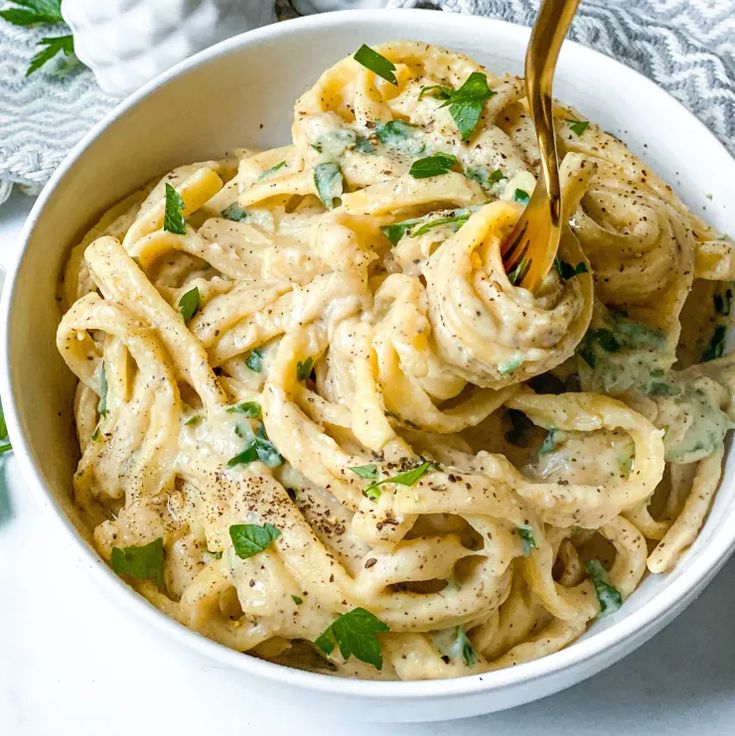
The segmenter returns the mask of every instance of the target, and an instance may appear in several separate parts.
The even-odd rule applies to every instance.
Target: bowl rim
[[[93,576],[116,605],[125,607],[184,647],[221,664],[273,682],[332,695],[346,695],[372,699],[448,698],[456,695],[487,694],[560,674],[619,646],[626,640],[653,629],[658,619],[672,619],[671,613],[682,600],[687,603],[706,585],[735,549],[735,505],[700,554],[663,590],[641,605],[637,611],[558,651],[515,666],[456,678],[410,681],[349,679],[297,669],[240,653],[183,626],[154,606],[116,575],[78,531],[40,475],[23,434],[12,388],[9,344],[11,309],[18,286],[17,276],[34,229],[54,191],[74,167],[81,153],[124,115],[171,80],[247,46],[278,40],[286,34],[321,30],[348,22],[385,20],[408,29],[414,21],[422,24],[450,24],[459,28],[479,25],[493,32],[527,38],[530,28],[493,18],[413,9],[343,10],[302,17],[276,23],[239,34],[199,52],[157,76],[121,102],[93,126],[69,152],[41,192],[27,218],[20,235],[20,246],[7,274],[0,305],[0,322],[3,328],[0,363],[0,395],[21,473],[40,505],[49,509],[85,561],[92,564]],[[664,99],[678,109],[676,114],[694,124],[732,166],[735,179],[735,162],[724,146],[705,125],[671,95],[637,71],[596,50],[568,40],[563,48],[608,66],[650,94],[652,103]]]

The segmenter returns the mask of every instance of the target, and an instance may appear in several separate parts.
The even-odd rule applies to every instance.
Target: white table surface
[[[53,520],[27,492],[12,456],[0,467],[0,736],[144,736],[165,733],[187,736],[275,735],[328,736],[334,734],[396,736],[515,736],[587,734],[611,735],[632,734],[734,734],[735,722],[735,559],[731,560],[699,599],[667,629],[619,664],[562,693],[513,710],[472,719],[434,724],[377,725],[337,722],[315,702],[309,712],[290,708],[288,703],[268,701],[244,688],[222,669],[197,666],[154,631],[113,606],[100,592]],[[0,264],[7,266],[16,255],[16,238],[32,200],[17,193],[0,208]]]

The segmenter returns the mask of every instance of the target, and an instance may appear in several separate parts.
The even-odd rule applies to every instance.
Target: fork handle
[[[580,0],[543,0],[530,39],[525,60],[525,71],[527,94],[529,108],[537,133],[543,178],[542,182],[549,198],[552,222],[555,227],[559,227],[561,215],[561,198],[558,173],[558,161],[553,123],[553,109],[552,86],[554,72],[559,52]]]

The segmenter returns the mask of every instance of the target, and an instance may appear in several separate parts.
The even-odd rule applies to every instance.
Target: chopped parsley
[[[465,169],[465,176],[470,179],[477,182],[485,189],[490,189],[492,185],[497,183],[506,177],[500,169],[489,172],[484,168],[467,166]]]
[[[195,426],[200,423],[202,419],[202,415],[193,415],[184,422],[185,426]]]
[[[376,634],[389,631],[389,627],[372,613],[363,608],[359,607],[337,617],[314,642],[315,646],[328,656],[338,645],[341,656],[346,660],[351,656],[355,656],[359,660],[372,665],[378,670],[382,669],[383,660],[379,641]]]
[[[457,630],[457,645],[461,652],[465,663],[468,666],[474,666],[477,661],[477,655],[463,627],[458,625]]]
[[[525,276],[530,268],[531,262],[528,258],[524,256],[514,269],[512,269],[508,275],[510,283],[515,286],[519,284]]]
[[[506,375],[517,369],[522,364],[523,360],[522,355],[516,355],[510,360],[498,366],[498,371],[500,375]]]
[[[426,473],[431,470],[439,470],[439,466],[435,463],[430,461],[424,461],[423,463],[407,471],[405,471],[394,476],[387,477],[381,480],[373,480],[363,492],[364,495],[372,500],[378,500],[381,495],[380,485],[390,483],[408,486],[412,486]]]
[[[7,427],[2,407],[0,404],[0,454],[4,453],[11,450],[12,446],[9,440]]]
[[[261,406],[257,402],[251,401],[249,402],[244,402],[233,406],[227,409],[227,413],[238,413],[251,418],[260,419],[262,415]]]
[[[236,202],[231,204],[222,210],[221,211],[221,216],[229,220],[238,222],[247,219],[249,213]]]
[[[198,309],[200,304],[200,293],[198,287],[194,287],[183,295],[178,302],[180,312],[185,322],[188,322],[194,315]]]
[[[284,159],[260,174],[257,181],[261,181],[265,179],[269,178],[275,173],[281,169],[287,166],[287,163]]]
[[[396,149],[403,152],[408,155],[420,155],[425,149],[425,145],[421,138],[423,132],[421,128],[405,121],[396,119],[378,125],[376,129],[376,136],[379,141],[390,148]]]
[[[101,417],[107,416],[108,411],[107,403],[108,395],[108,384],[106,376],[105,365],[103,361],[100,368],[100,397],[98,403],[98,412]]]
[[[372,480],[378,480],[378,472],[376,463],[362,466],[354,466],[347,468],[350,470],[361,478]]]
[[[530,199],[530,195],[525,190],[518,188],[515,189],[513,200],[521,204],[527,205]]]
[[[145,545],[122,548],[112,547],[111,558],[111,566],[116,573],[140,580],[150,580],[156,583],[160,589],[164,584],[164,556],[163,539],[160,537]]]
[[[452,225],[455,230],[462,226],[469,218],[471,214],[470,209],[464,208],[454,210],[447,216],[436,218],[416,218],[380,227],[383,233],[394,246],[398,243],[403,236],[408,233],[410,237],[414,238],[422,235],[434,228],[446,225]]]
[[[416,229],[410,232],[410,237],[414,238],[422,235],[434,228],[446,225],[450,225],[454,226],[455,230],[462,226],[470,218],[470,213],[462,210],[462,214],[455,214],[429,220]]]
[[[374,153],[374,148],[372,144],[369,139],[364,136],[357,134],[355,140],[354,149],[361,153],[370,154]]]
[[[267,549],[274,541],[280,537],[281,533],[279,529],[268,523],[261,526],[254,524],[240,524],[229,526],[229,533],[237,556],[242,559],[247,559]]]
[[[267,438],[264,427],[261,426],[257,434],[252,440],[246,449],[228,461],[227,467],[233,467],[242,464],[248,464],[257,460],[260,461],[270,468],[276,467],[282,463],[283,459],[273,443]]]
[[[600,561],[596,559],[591,559],[586,563],[585,567],[594,586],[600,606],[600,612],[599,617],[603,617],[616,611],[622,606],[622,595],[616,588],[609,584],[606,570]]]
[[[186,233],[186,227],[184,219],[183,212],[185,206],[182,198],[175,188],[168,183],[165,183],[165,204],[163,230],[169,232],[182,235]]]
[[[352,57],[363,66],[385,80],[394,85],[398,84],[395,74],[396,65],[364,43]]]
[[[724,352],[726,333],[726,327],[723,325],[717,325],[710,341],[702,356],[702,361],[707,362],[722,357]]]
[[[457,159],[454,155],[440,152],[432,156],[420,159],[414,161],[409,171],[410,175],[417,179],[421,179],[426,178],[443,175],[449,172],[453,166],[457,164]]]
[[[539,456],[543,456],[553,451],[556,447],[558,443],[558,431],[555,429],[549,429],[547,434],[539,450]]]
[[[295,605],[302,605],[303,601],[303,599],[299,596],[291,593],[291,597]]]
[[[586,131],[589,125],[589,121],[585,121],[572,119],[567,119],[564,121],[569,124],[572,131],[579,137]]]
[[[410,228],[422,222],[421,218],[417,218],[381,227],[382,233],[386,236],[393,246],[397,245],[397,244],[406,232],[410,230]]]
[[[559,257],[557,256],[554,261],[554,264],[557,272],[562,280],[568,280],[579,274],[588,272],[587,264],[582,261],[573,266]]]
[[[298,361],[296,369],[296,376],[298,381],[305,381],[311,374],[314,363],[313,359],[310,355],[304,362]]]
[[[257,373],[262,372],[262,365],[263,357],[261,348],[257,348],[250,351],[245,358],[245,363],[247,367]]]
[[[523,525],[525,526],[518,526],[516,530],[521,540],[524,556],[528,557],[537,546],[532,528],[529,526]]]
[[[315,166],[313,176],[316,189],[319,196],[325,207],[330,210],[340,204],[342,195],[344,190],[344,185],[342,172],[338,164],[334,162],[325,162]]]
[[[613,332],[609,329],[601,328],[590,330],[586,333],[579,345],[578,352],[583,359],[590,367],[595,368],[597,361],[597,354],[595,348],[596,345],[610,353],[614,353],[620,351],[621,345]]]

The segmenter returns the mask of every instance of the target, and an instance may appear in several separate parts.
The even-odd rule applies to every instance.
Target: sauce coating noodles
[[[646,574],[666,572],[696,538],[719,482],[725,433],[732,427],[732,359],[722,351],[735,275],[734,245],[691,214],[672,191],[618,140],[564,105],[556,105],[565,221],[558,261],[535,294],[515,286],[503,268],[500,251],[536,182],[540,163],[520,77],[493,75],[463,54],[414,42],[393,42],[375,49],[395,65],[395,85],[349,57],[332,66],[295,104],[292,145],[262,152],[235,150],[222,160],[181,166],[112,208],[71,253],[59,289],[63,310],[57,347],[79,380],[74,406],[81,456],[74,480],[75,501],[101,555],[147,599],[186,626],[237,650],[294,666],[366,678],[412,679],[462,676],[512,665],[559,650],[580,636],[599,615],[617,610]],[[473,74],[485,75],[489,88],[474,132],[464,141],[449,98]],[[419,178],[410,173],[416,160],[453,155],[451,170]]]

